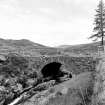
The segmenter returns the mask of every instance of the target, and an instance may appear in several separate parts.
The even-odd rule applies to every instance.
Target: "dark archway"
[[[41,72],[44,78],[51,76],[54,76],[52,77],[58,76],[58,75],[60,71],[60,67],[61,69],[62,64],[58,62],[52,62],[46,65],[42,68]]]
[[[59,76],[60,77],[64,76],[64,74],[62,70],[61,69],[62,64],[58,62],[52,62],[48,64],[43,67],[41,71],[42,74],[44,79],[46,80],[47,77],[49,81],[49,79],[59,80]]]
[[[67,72],[66,69],[62,66],[64,65],[59,62],[52,62],[48,64],[47,64],[42,68],[41,72],[43,76],[43,78],[45,81],[49,81],[47,80],[51,79],[55,80],[59,82],[60,81],[60,77],[65,77],[66,75],[66,78],[72,78],[72,72],[71,74],[68,70]],[[63,68],[62,69],[62,67],[63,67]]]

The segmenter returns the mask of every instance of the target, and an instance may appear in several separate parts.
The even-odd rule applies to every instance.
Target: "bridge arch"
[[[65,69],[65,72],[62,67],[63,67],[63,64],[59,62],[53,62],[46,64],[41,70],[41,72],[43,76],[43,78],[48,78],[56,80],[59,80],[59,77],[63,77],[65,75],[71,76],[69,77],[72,78],[72,76],[69,71],[68,73]]]

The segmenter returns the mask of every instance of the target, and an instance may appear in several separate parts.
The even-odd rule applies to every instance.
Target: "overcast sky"
[[[79,44],[91,42],[87,39],[92,33],[94,16],[95,14],[95,10],[97,7],[99,0],[0,0],[0,36],[1,38],[12,39],[28,39],[37,43],[43,44],[49,46],[55,46],[67,44],[73,45],[71,44]]]

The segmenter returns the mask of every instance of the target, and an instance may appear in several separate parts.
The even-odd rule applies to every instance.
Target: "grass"
[[[62,84],[59,84],[61,85],[55,87],[55,92],[57,93],[55,97],[50,99],[48,103],[45,105],[89,105],[89,104],[91,101],[92,92],[93,84],[92,76],[90,72],[88,72],[86,73],[80,74],[80,75],[73,79]],[[63,87],[69,88],[68,89],[68,90],[67,94],[59,94],[63,92],[62,91]]]

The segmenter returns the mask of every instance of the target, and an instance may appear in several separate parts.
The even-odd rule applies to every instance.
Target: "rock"
[[[64,87],[61,92],[63,94],[67,94],[68,90],[68,88]]]
[[[0,55],[0,63],[2,61],[6,61],[7,59],[4,55]]]

